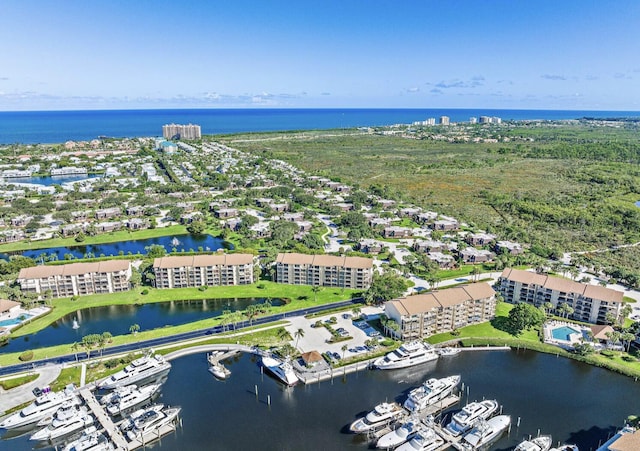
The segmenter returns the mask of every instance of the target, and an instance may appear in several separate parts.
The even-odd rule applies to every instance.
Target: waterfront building
[[[450,125],[450,118],[447,116],[441,116],[439,120],[440,125]]]
[[[623,302],[623,292],[596,285],[584,284],[567,279],[540,274],[528,271],[506,268],[502,273],[498,281],[499,290],[505,301],[510,303],[527,302],[538,307],[549,301],[556,310],[563,303],[572,307],[574,312],[569,316],[576,320],[593,323],[606,323],[607,313],[619,318]]]
[[[323,286],[359,289],[366,289],[370,286],[373,274],[373,260],[368,258],[324,255],[311,255],[296,253],[279,253],[276,260],[276,282],[286,284]]]
[[[62,297],[126,291],[130,289],[130,280],[132,272],[130,262],[126,260],[108,260],[94,263],[76,263],[52,266],[38,266],[21,269],[17,279],[22,291],[40,294],[50,293],[52,297]]]
[[[475,283],[469,285],[451,288],[395,299],[384,304],[386,316],[395,321],[399,326],[399,330],[395,331],[389,329],[396,337],[405,340],[427,337],[439,333],[448,332],[472,324],[489,321],[495,317],[496,302],[495,297],[495,292],[488,283]]]
[[[207,255],[183,256],[170,256],[154,259],[153,268],[155,276],[155,284],[157,288],[175,288],[251,284],[254,280],[254,262],[252,254],[211,254]]]
[[[185,125],[173,124],[163,124],[163,137],[167,139],[173,139],[175,136],[178,139],[185,139],[192,140],[201,138],[201,129],[200,125],[189,124]]]

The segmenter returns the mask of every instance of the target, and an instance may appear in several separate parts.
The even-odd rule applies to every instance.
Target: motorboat
[[[551,436],[543,435],[538,437],[522,441],[513,451],[548,451],[552,444],[552,440]]]
[[[75,386],[69,385],[63,391],[57,392],[53,392],[46,388],[40,391],[34,402],[24,408],[20,411],[13,414],[0,423],[0,428],[9,429],[20,428],[36,424],[42,419],[48,416],[51,417],[65,402],[70,402],[76,405],[80,404],[80,400],[75,393]]]
[[[392,431],[380,437],[376,443],[376,447],[384,449],[394,448],[412,439],[416,433],[422,429],[421,422],[417,419],[410,419],[399,427]]]
[[[367,413],[367,415],[354,421],[350,426],[350,431],[356,433],[363,433],[377,428],[390,422],[395,420],[405,412],[399,404],[383,402],[375,406],[374,409]]]
[[[63,451],[114,451],[114,445],[103,434],[99,432],[95,426],[91,426],[85,429],[80,437],[64,446]]]
[[[128,394],[137,389],[137,387],[134,383],[134,385],[130,385],[118,387],[113,390],[100,398],[99,403],[104,406],[114,403],[118,399]]]
[[[208,360],[210,365],[208,370],[217,378],[223,380],[227,378],[231,375],[231,372],[219,361],[219,357],[218,353],[212,353],[208,355]]]
[[[134,387],[130,392],[116,398],[106,406],[106,410],[110,415],[114,416],[130,410],[148,401],[159,391],[161,384],[153,384],[138,388]]]
[[[79,410],[77,414],[70,418],[62,420],[54,419],[49,426],[39,430],[30,436],[30,440],[39,441],[52,440],[71,434],[87,427],[94,423],[94,417],[87,413],[86,409]]]
[[[37,424],[37,426],[42,427],[48,426],[51,422],[55,419],[63,420],[68,419],[76,415],[79,408],[79,404],[72,401],[65,401],[53,414],[43,417]]]
[[[439,379],[433,378],[429,379],[416,389],[412,389],[403,405],[409,412],[415,412],[423,410],[428,406],[436,403],[451,394],[454,389],[459,383],[461,379],[460,375],[455,375]]]
[[[134,421],[134,427],[126,433],[127,437],[130,441],[139,440],[146,440],[157,437],[160,433],[159,429],[175,421],[181,409],[180,407],[168,407],[161,410],[152,410],[146,413],[142,416]]]
[[[579,451],[579,449],[577,445],[569,444],[564,444],[557,447],[552,448],[548,451]]]
[[[404,368],[416,365],[438,359],[439,355],[431,346],[421,341],[416,341],[406,342],[397,349],[374,361],[372,366],[383,370]]]
[[[154,411],[159,412],[165,408],[164,404],[155,404],[146,408],[139,409],[132,413],[121,423],[119,427],[122,432],[126,432],[133,429],[135,425],[135,421],[145,416],[146,415],[150,415],[150,412]]]
[[[480,402],[473,402],[468,404],[460,411],[453,415],[451,422],[446,427],[447,432],[456,437],[470,430],[478,419],[485,420],[489,418],[498,408],[498,402],[495,400],[485,400]]]
[[[288,360],[281,361],[273,357],[267,356],[262,356],[262,365],[266,368],[281,381],[288,386],[295,385],[299,380],[294,371],[292,366]]]
[[[400,446],[396,451],[434,451],[440,449],[445,443],[444,439],[437,434],[431,427],[427,427],[421,429],[414,435],[412,439]]]
[[[103,389],[112,389],[127,385],[135,384],[154,377],[159,377],[168,373],[172,365],[159,354],[154,355],[150,354],[133,361],[122,370],[105,379],[98,384],[98,388]]]
[[[436,352],[441,356],[453,356],[458,354],[461,352],[461,348],[455,347],[443,347],[441,348],[437,348]]]
[[[461,451],[478,451],[488,449],[510,425],[511,419],[509,415],[499,415],[488,420],[479,420],[471,431],[463,437],[462,441],[453,444],[455,448]]]

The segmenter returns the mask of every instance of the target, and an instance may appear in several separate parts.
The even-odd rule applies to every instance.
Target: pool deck
[[[0,315],[0,321],[13,320],[18,318],[23,315],[29,315],[29,318],[27,318],[23,321],[17,322],[15,324],[0,326],[0,335],[4,334],[8,334],[12,330],[21,324],[26,321],[30,321],[49,312],[51,309],[48,307],[39,307],[28,310],[21,308],[13,312],[5,314]]]
[[[574,344],[580,343],[580,339],[584,336],[584,331],[591,331],[588,327],[573,323],[560,321],[551,321],[545,323],[543,327],[544,343],[551,344],[566,349],[573,349]],[[553,336],[553,330],[563,327],[567,327],[577,331],[580,331],[569,335],[570,340],[565,340],[559,339]],[[589,342],[591,343],[597,346],[597,343]]]

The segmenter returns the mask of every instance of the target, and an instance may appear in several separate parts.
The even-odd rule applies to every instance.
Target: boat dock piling
[[[164,436],[168,434],[177,430],[178,421],[177,420],[164,425],[157,429],[149,433],[147,437],[143,436],[128,443],[128,450],[131,451],[143,447],[145,447],[152,442],[159,440]]]
[[[78,392],[92,413],[102,426],[109,437],[115,445],[117,450],[128,450],[132,449],[118,428],[107,414],[101,405],[99,405],[95,397],[88,388],[84,387],[78,390]]]

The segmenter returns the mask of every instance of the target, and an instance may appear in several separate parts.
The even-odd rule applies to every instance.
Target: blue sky
[[[610,1],[595,0],[383,1],[378,0],[254,1],[83,0],[79,1],[3,0],[0,16],[0,111],[25,110],[202,107],[321,107],[474,108],[640,110],[640,2],[636,0]]]

